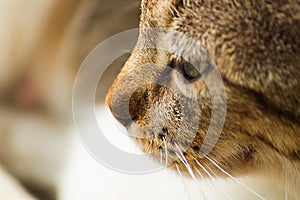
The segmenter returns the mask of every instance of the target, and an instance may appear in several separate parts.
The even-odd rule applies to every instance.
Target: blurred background
[[[66,163],[74,135],[72,120],[72,89],[77,70],[85,57],[98,43],[111,36],[125,30],[138,27],[139,12],[139,1],[133,0],[112,1],[106,0],[0,0],[0,7],[0,130],[0,163],[5,173],[18,181],[17,185],[23,184],[27,190],[42,199],[54,199],[57,195],[57,186],[61,176],[61,172]],[[108,79],[112,81],[122,64],[123,58]],[[0,199],[8,199],[9,196],[4,197],[0,189]],[[98,91],[103,95],[106,91]]]

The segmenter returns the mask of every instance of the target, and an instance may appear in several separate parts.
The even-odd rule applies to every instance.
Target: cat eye
[[[208,68],[209,69],[210,64],[209,61],[205,60],[205,61],[198,62],[197,66],[194,65],[189,62],[188,62],[182,58],[178,58],[172,58],[170,64],[171,67],[180,71],[186,80],[191,82],[196,80],[202,76]]]
[[[183,75],[186,79],[190,81],[200,77],[201,76],[201,72],[197,69],[192,64],[187,62],[188,63],[185,63],[182,67],[183,71]]]

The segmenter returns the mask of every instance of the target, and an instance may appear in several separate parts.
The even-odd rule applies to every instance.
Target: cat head
[[[162,151],[164,160],[169,160],[168,166],[184,171],[198,170],[205,175],[205,170],[210,169],[216,176],[223,176],[225,171],[235,176],[264,171],[280,171],[286,166],[299,167],[299,156],[300,88],[300,13],[300,2],[296,0],[282,1],[195,1],[145,1],[141,5],[142,13],[140,19],[140,35],[135,49],[111,87],[107,95],[107,103],[116,119],[124,125],[130,134],[135,136],[137,141],[146,152],[151,153],[159,161]],[[216,71],[220,74],[224,96],[213,101],[216,88],[209,86],[209,81]],[[206,153],[205,139],[210,129],[218,140],[209,153]],[[177,53],[158,49],[166,44]],[[163,31],[146,31],[152,27],[157,27]],[[221,132],[217,133],[219,124],[223,124]],[[224,124],[222,120],[225,109],[226,113]],[[146,49],[141,47],[158,47]],[[216,116],[212,122],[212,115]]]

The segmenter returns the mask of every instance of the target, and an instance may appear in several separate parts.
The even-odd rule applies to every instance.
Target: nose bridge
[[[162,69],[157,68],[164,68],[155,64],[156,60],[155,57],[157,53],[152,50],[135,50],[126,63],[114,81],[107,94],[106,99],[106,103],[111,106],[113,99],[114,95],[118,95],[118,100],[124,99],[124,98],[129,96],[139,87],[144,84],[152,82],[153,83],[157,77],[161,74]]]
[[[166,76],[166,68],[168,60],[168,56],[167,52],[155,49],[141,49],[137,47],[136,48],[113,83],[107,94],[106,98],[106,102],[115,118],[121,122],[121,123],[130,119],[135,116],[130,116],[130,110],[129,106],[131,101],[136,101],[131,103],[136,107],[134,110],[143,108],[143,105],[138,105],[144,101],[136,102],[141,100],[140,95],[143,96],[147,87],[148,89],[149,85],[158,85],[162,84],[166,80],[161,76]],[[130,109],[133,109],[132,105]]]

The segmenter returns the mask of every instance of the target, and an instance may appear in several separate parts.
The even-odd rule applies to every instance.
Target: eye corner
[[[168,66],[174,69],[178,68],[183,62],[183,58],[175,55],[171,55],[169,59]]]

